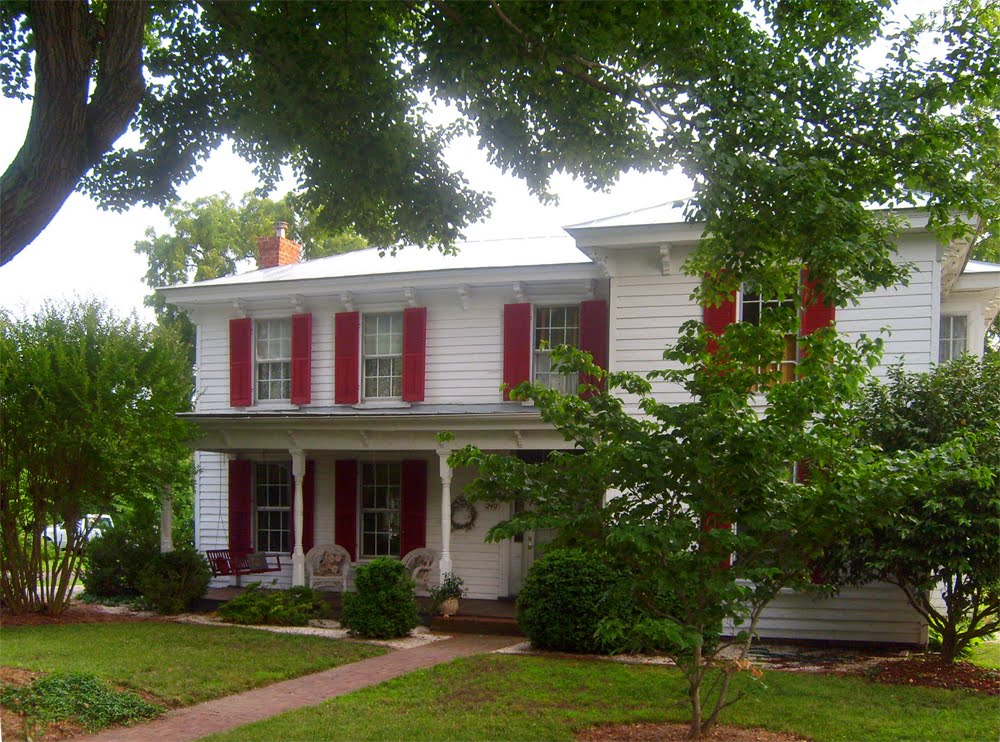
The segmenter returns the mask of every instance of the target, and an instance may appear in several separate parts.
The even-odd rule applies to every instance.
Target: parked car
[[[86,534],[86,539],[89,540],[101,536],[104,530],[113,527],[113,522],[110,516],[98,514],[88,514],[77,522],[75,531],[79,534]],[[65,546],[67,541],[67,534],[64,523],[46,527],[42,534],[44,539],[61,548]]]

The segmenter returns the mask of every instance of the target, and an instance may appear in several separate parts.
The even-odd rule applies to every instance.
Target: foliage
[[[211,737],[212,742],[237,742],[244,740],[434,739],[439,740],[557,740],[571,742],[596,727],[596,733],[608,735],[607,725],[684,721],[684,708],[661,701],[684,693],[685,680],[677,668],[626,663],[491,654],[455,660],[314,706],[299,709]],[[777,671],[768,673],[766,686],[731,710],[727,724],[748,729],[744,734],[752,740],[754,728],[822,742],[861,740],[868,742],[897,742],[901,740],[993,740],[999,731],[995,697],[979,693],[877,684],[862,678],[827,674]],[[735,737],[726,729],[718,735],[721,740]],[[747,687],[749,679],[741,676],[740,687]]]
[[[151,693],[173,706],[197,703],[384,654],[385,650],[377,646],[320,637],[286,634],[229,626],[203,625],[158,621],[46,625],[42,626],[3,626],[3,664],[43,672],[93,672],[107,682]]]
[[[122,320],[96,301],[47,305],[30,318],[18,319],[5,312],[0,315],[0,416],[5,430],[0,440],[0,527],[4,568],[0,588],[5,611],[43,610],[55,615],[64,611],[87,537],[68,528],[68,541],[45,561],[40,534],[48,524],[77,522],[84,513],[113,513],[141,499],[159,500],[163,485],[182,482],[191,475],[185,442],[191,435],[191,425],[176,414],[189,409],[191,389],[186,359],[175,336],[165,329],[143,326],[134,317]]]
[[[157,554],[139,574],[139,587],[143,600],[154,609],[165,614],[175,614],[186,610],[196,600],[204,595],[211,579],[211,572],[208,564],[203,555],[188,546],[170,552]]]
[[[871,383],[856,410],[864,438],[889,453],[915,451],[930,453],[960,443],[968,449],[968,460],[956,463],[941,480],[923,488],[901,491],[882,485],[871,491],[869,526],[830,555],[831,582],[844,585],[880,578],[896,584],[941,639],[942,658],[951,662],[975,639],[1000,630],[1000,562],[997,537],[1000,527],[1000,356],[993,354],[980,361],[968,355],[937,367],[927,373],[907,373],[900,365],[891,369],[887,384]],[[941,589],[945,608],[935,604],[934,594]]]
[[[330,616],[330,606],[317,591],[307,587],[293,587],[287,590],[261,590],[259,584],[251,584],[241,595],[227,602],[218,609],[219,615],[227,621],[240,624],[264,625],[301,626],[307,625],[311,619],[322,619]]]
[[[138,596],[140,592],[139,585],[139,573],[159,554],[159,543],[154,531],[144,528],[137,529],[125,524],[119,523],[114,527],[103,531],[101,536],[90,541],[87,548],[86,567],[82,575],[82,581],[87,594],[97,597]]]
[[[453,573],[444,573],[439,585],[432,588],[429,593],[435,608],[439,607],[443,601],[451,598],[455,598],[459,599],[465,596],[467,592],[462,579]]]
[[[272,187],[287,165],[302,188],[303,205],[334,231],[350,227],[375,244],[451,244],[491,203],[444,162],[443,154],[456,133],[475,135],[492,163],[524,180],[533,192],[548,200],[552,173],[566,171],[599,189],[627,170],[682,169],[696,184],[690,215],[706,219],[715,241],[705,257],[738,273],[770,274],[774,262],[806,261],[830,275],[842,274],[845,295],[854,294],[853,275],[866,258],[894,270],[882,257],[887,232],[861,204],[919,200],[930,205],[939,224],[949,222],[953,206],[972,214],[997,209],[985,182],[997,161],[997,8],[975,0],[953,2],[935,19],[919,18],[899,29],[887,23],[888,4],[856,0],[794,3],[513,3],[250,4],[197,2],[108,4],[84,1],[67,4],[5,3],[0,18],[0,82],[5,96],[25,99],[34,74],[34,109],[25,145],[0,181],[4,263],[33,238],[77,185],[106,208],[170,203],[206,155],[226,139],[254,165],[266,189]],[[862,56],[880,43],[889,50],[881,65],[861,74]],[[131,123],[140,143],[111,148]]]
[[[105,727],[125,725],[154,718],[162,713],[162,707],[149,703],[133,692],[115,690],[92,673],[61,673],[57,672],[21,687],[7,686],[0,687],[0,704],[25,717],[25,730],[29,739],[37,735],[44,736],[48,724],[67,722],[78,724],[92,732]]]
[[[357,568],[355,579],[356,592],[343,594],[341,624],[354,635],[366,638],[386,639],[406,636],[419,622],[415,597],[415,586],[405,566],[398,560],[386,557],[381,557]]]

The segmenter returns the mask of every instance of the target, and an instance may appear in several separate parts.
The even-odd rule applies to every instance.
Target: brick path
[[[192,706],[173,710],[151,723],[108,730],[94,736],[77,738],[81,742],[122,742],[154,739],[158,742],[178,742],[198,739],[204,736],[270,717],[289,710],[312,705],[424,668],[447,662],[455,658],[491,652],[518,642],[523,639],[497,636],[467,635],[436,642],[413,649],[394,651],[387,654]]]

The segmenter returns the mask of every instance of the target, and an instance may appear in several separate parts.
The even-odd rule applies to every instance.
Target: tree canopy
[[[659,3],[414,2],[330,3],[133,2],[107,3],[72,0],[61,3],[7,2],[0,9],[0,81],[7,96],[25,97],[34,78],[33,112],[24,146],[2,177],[2,259],[6,263],[42,229],[72,190],[79,187],[106,208],[169,203],[208,153],[226,138],[254,165],[267,188],[289,164],[300,184],[304,203],[329,229],[351,228],[374,244],[448,244],[489,209],[489,201],[443,161],[444,148],[455,133],[471,132],[497,166],[520,177],[544,199],[553,171],[574,172],[595,188],[611,183],[624,169],[683,169],[696,184],[690,215],[707,220],[713,239],[703,258],[728,268],[727,279],[788,284],[772,263],[807,262],[845,287],[837,300],[854,293],[859,270],[887,276],[888,231],[866,214],[862,204],[920,200],[945,224],[953,208],[980,214],[997,206],[982,177],[997,164],[997,7],[966,0],[949,7],[938,21],[942,53],[925,58],[916,52],[928,22],[889,35],[886,3],[858,0]],[[870,72],[860,67],[861,52],[879,39],[892,45],[884,66]],[[138,146],[112,147],[129,125],[138,133]],[[441,116],[436,103],[452,104],[456,120]]]

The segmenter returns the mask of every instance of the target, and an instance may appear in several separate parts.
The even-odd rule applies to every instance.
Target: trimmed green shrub
[[[227,621],[239,624],[262,625],[302,626],[308,624],[309,620],[327,618],[330,614],[330,606],[317,591],[307,587],[293,587],[287,590],[264,590],[256,583],[248,586],[244,593],[218,608],[218,614]]]
[[[105,727],[128,724],[153,718],[161,714],[163,710],[160,706],[150,704],[134,693],[127,691],[116,691],[95,675],[88,673],[54,673],[24,686],[5,686],[0,689],[0,704],[24,717],[25,731],[28,739],[43,735],[48,724],[64,722],[77,723],[92,732]]]
[[[398,560],[382,556],[357,569],[355,579],[356,593],[344,593],[341,624],[354,635],[366,638],[394,638],[408,635],[419,623],[414,583],[404,565]]]
[[[208,564],[201,554],[190,548],[185,548],[158,555],[141,571],[139,578],[139,586],[142,597],[153,609],[165,614],[179,613],[187,609],[193,601],[203,596],[207,589],[211,578],[211,572]]]
[[[159,554],[159,542],[155,533],[147,529],[137,529],[119,525],[102,532],[101,536],[88,542],[86,553],[86,565],[81,578],[87,595],[97,597],[133,597],[139,594],[139,573]]]

